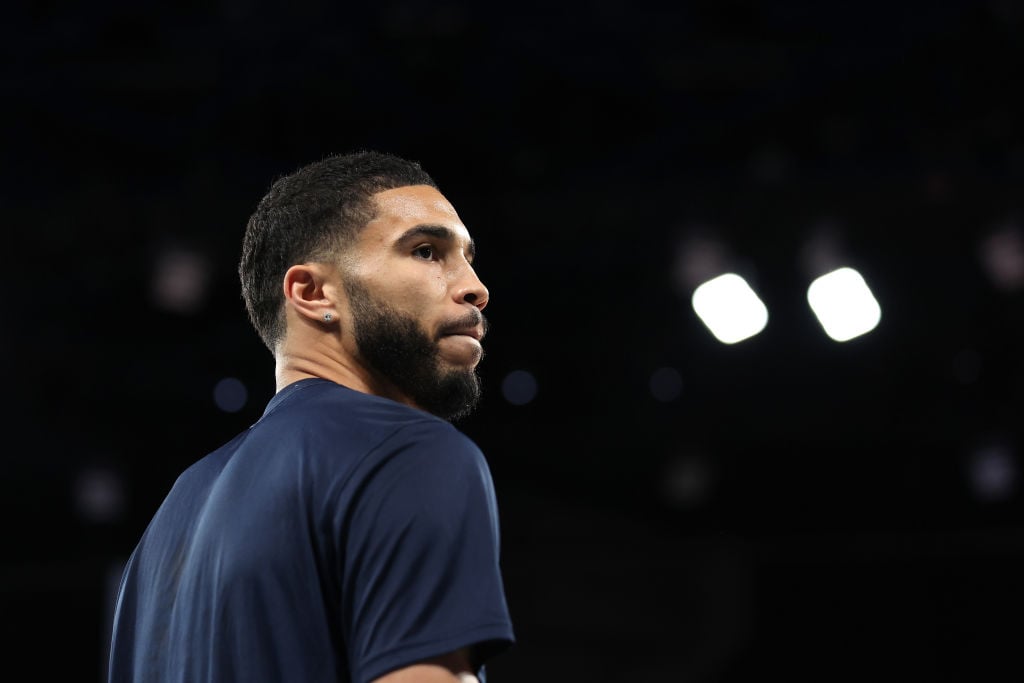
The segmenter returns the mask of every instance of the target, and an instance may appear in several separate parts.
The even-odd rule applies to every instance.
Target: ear
[[[329,314],[336,320],[338,316],[336,304],[331,295],[333,289],[329,284],[330,268],[324,263],[308,263],[292,266],[287,270],[283,279],[283,291],[286,304],[302,317],[321,323],[324,322],[324,314]]]

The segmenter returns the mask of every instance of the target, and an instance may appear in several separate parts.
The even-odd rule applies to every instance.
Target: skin
[[[440,392],[454,382],[467,387],[476,382],[475,371],[484,353],[481,341],[487,328],[481,312],[488,304],[488,292],[473,268],[473,244],[469,233],[451,204],[438,190],[428,186],[412,186],[382,191],[372,196],[378,209],[374,218],[363,228],[350,252],[337,263],[308,263],[291,266],[283,279],[287,331],[275,354],[277,391],[302,378],[324,378],[361,392],[385,397],[428,412],[437,405],[426,396],[417,396],[417,386],[435,380]],[[361,350],[357,330],[378,329],[382,324],[367,310],[387,308],[388,318],[416,329],[397,340],[410,352],[412,369],[425,374],[410,385],[404,370],[386,367],[386,363],[371,361],[372,353]],[[391,672],[374,683],[465,683],[476,681],[468,650],[463,649]]]
[[[393,380],[368,363],[361,352],[354,333],[353,306],[342,280],[356,278],[373,296],[399,313],[417,321],[421,331],[434,341],[440,371],[473,372],[483,355],[481,340],[486,332],[481,312],[488,304],[488,291],[474,271],[471,236],[453,207],[441,193],[429,186],[411,186],[380,192],[372,196],[378,207],[377,215],[364,227],[347,257],[340,263],[307,263],[290,267],[283,280],[287,333],[275,353],[277,390],[303,378],[320,377],[366,393],[382,396],[423,409],[407,392],[399,388]],[[447,231],[447,236],[437,236],[438,228]],[[324,313],[332,316],[331,323],[324,322]]]

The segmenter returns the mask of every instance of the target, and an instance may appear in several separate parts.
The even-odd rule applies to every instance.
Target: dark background
[[[273,360],[248,325],[234,273],[245,220],[273,178],[329,153],[371,147],[418,159],[435,177],[479,243],[478,271],[492,292],[484,404],[460,426],[482,446],[493,468],[501,510],[507,591],[520,642],[490,666],[490,681],[708,682],[787,680],[996,681],[1022,676],[1024,529],[1020,484],[1020,413],[1024,396],[1021,249],[1023,4],[1014,0],[935,2],[433,3],[225,2],[35,4],[8,9],[1,25],[3,131],[4,424],[2,596],[5,664],[61,680],[101,680],[111,603],[121,564],[179,471],[256,419],[273,392]],[[715,342],[688,305],[693,282],[679,276],[688,237],[716,238],[770,309],[763,334],[730,347]],[[883,307],[879,328],[844,345],[827,339],[806,305],[810,244],[824,225],[838,238],[840,260],[861,270]],[[522,406],[505,400],[502,381],[516,370],[533,373],[537,397]],[[226,377],[246,387],[244,405],[218,409],[214,388]],[[678,391],[652,392],[651,377],[678,378]]]

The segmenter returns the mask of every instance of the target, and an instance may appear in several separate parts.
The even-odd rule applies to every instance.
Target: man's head
[[[286,270],[293,264],[335,259],[344,253],[377,210],[371,196],[383,190],[416,185],[437,186],[432,178],[416,163],[388,154],[370,151],[333,155],[299,169],[276,180],[258,205],[247,224],[239,269],[242,293],[251,321],[265,345],[274,353],[285,332],[284,299],[281,283]]]
[[[480,311],[487,305],[488,293],[472,267],[475,246],[455,210],[419,165],[384,154],[365,152],[352,155],[331,157],[278,180],[260,203],[247,228],[240,270],[243,294],[252,321],[287,376],[322,376],[362,391],[392,397],[451,420],[465,414],[477,403],[481,391],[475,368],[484,354],[480,343],[486,324]]]

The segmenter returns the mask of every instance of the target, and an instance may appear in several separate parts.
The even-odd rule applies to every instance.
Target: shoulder
[[[391,440],[393,446],[431,453],[436,458],[449,458],[456,461],[466,458],[475,459],[482,456],[481,450],[472,439],[449,423],[428,415],[424,415],[402,425],[395,431]]]
[[[475,442],[451,424],[429,416],[403,424],[387,439],[383,442],[369,460],[377,475],[396,483],[402,481],[422,492],[445,492],[449,495],[456,491],[471,488],[491,489],[491,473],[483,453]]]
[[[487,462],[481,450],[473,440],[448,422],[424,414],[402,425],[370,452],[355,471],[351,488],[362,491],[362,502],[371,501],[371,506],[381,504],[389,508],[391,514],[401,517],[403,512],[437,518],[448,516],[458,518],[474,508],[493,509],[496,504],[492,476]]]

